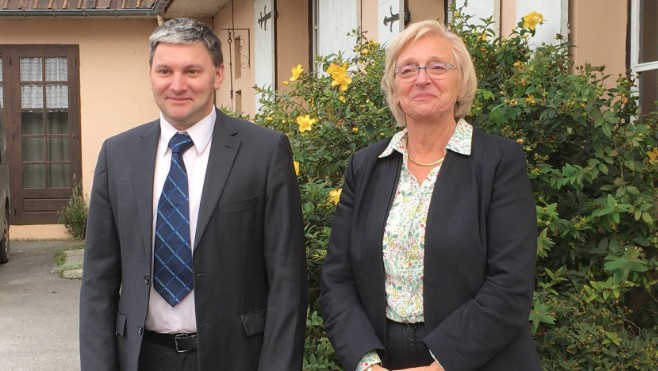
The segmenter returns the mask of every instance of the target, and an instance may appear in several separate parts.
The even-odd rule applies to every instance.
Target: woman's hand
[[[396,370],[392,370],[395,371],[445,371],[445,369],[440,365],[436,362],[434,362],[428,366],[416,367],[412,368],[408,368]]]
[[[376,365],[370,366],[370,367],[365,370],[367,371],[389,371],[389,370],[383,367],[379,364],[374,364]]]

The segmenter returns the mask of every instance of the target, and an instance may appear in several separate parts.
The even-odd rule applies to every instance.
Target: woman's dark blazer
[[[463,155],[448,150],[434,189],[428,213],[424,261],[424,315],[427,332],[424,342],[447,371],[482,370],[542,370],[531,334],[528,319],[534,287],[537,233],[535,203],[526,171],[524,152],[518,143],[474,129],[471,155]],[[322,267],[320,307],[328,336],[345,370],[351,371],[366,352],[376,349],[385,361],[386,302],[382,248],[384,228],[399,178],[403,157],[397,152],[384,158],[378,158],[391,140],[385,140],[356,152],[350,160],[335,218],[326,258]]]

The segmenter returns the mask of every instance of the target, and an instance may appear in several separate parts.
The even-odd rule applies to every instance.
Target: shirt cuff
[[[376,351],[372,350],[364,355],[360,360],[358,364],[357,363],[356,371],[363,371],[372,366],[376,364],[381,364],[381,360]]]

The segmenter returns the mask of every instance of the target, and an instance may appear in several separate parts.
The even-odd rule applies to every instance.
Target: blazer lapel
[[[195,251],[206,227],[217,205],[229,175],[242,140],[237,137],[239,125],[237,121],[217,110],[217,117],[214,129],[204,184],[202,194],[196,232],[195,245]]]
[[[155,159],[159,137],[160,138],[159,121],[153,121],[140,136],[135,145],[131,150],[135,152],[133,159],[131,174],[132,175],[135,200],[141,233],[143,237],[143,246],[147,252],[147,256],[151,256],[152,223],[153,217],[152,205],[153,195],[153,186]]]

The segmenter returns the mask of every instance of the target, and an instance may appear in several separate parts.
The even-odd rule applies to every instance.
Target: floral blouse
[[[432,169],[420,185],[408,168],[407,139],[407,128],[395,134],[388,146],[379,157],[386,157],[397,151],[403,155],[403,163],[398,184],[384,232],[382,248],[385,277],[385,288],[387,300],[386,313],[387,318],[393,321],[403,323],[416,323],[424,321],[423,300],[424,247],[427,217],[434,186],[441,168],[440,165]],[[465,155],[470,155],[473,127],[462,119],[458,123],[446,149]],[[357,371],[361,371],[374,364],[381,363],[376,351],[371,351],[362,358],[357,366]]]

